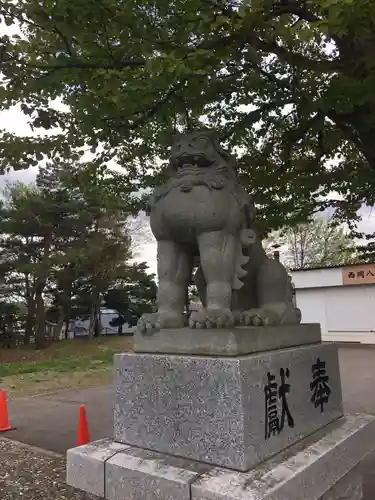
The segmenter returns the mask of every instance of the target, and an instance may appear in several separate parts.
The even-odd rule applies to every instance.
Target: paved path
[[[63,391],[50,395],[14,400],[9,403],[11,423],[19,428],[16,431],[9,433],[9,437],[22,442],[57,452],[64,453],[69,448],[75,446],[77,424],[80,404],[85,404],[87,411],[92,440],[112,436],[112,387],[107,387]],[[340,363],[343,391],[344,404],[346,412],[362,412],[375,414],[375,348],[349,347],[342,347],[340,351]],[[373,500],[375,496],[375,455],[369,466],[369,473],[366,479],[366,489],[373,492],[371,496],[366,496],[365,500]]]
[[[92,441],[93,440],[112,436],[112,386],[77,390],[67,390],[48,395],[17,399],[9,402],[9,409],[10,423],[17,429],[7,434],[10,438],[35,446],[60,453],[64,453],[68,449],[75,446],[77,435],[77,429],[79,414],[79,406],[83,403],[86,407]]]

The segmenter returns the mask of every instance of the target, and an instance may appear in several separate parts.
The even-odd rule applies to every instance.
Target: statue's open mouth
[[[174,163],[178,172],[181,169],[191,168],[195,169],[200,168],[206,168],[211,166],[214,162],[213,160],[209,160],[205,155],[201,154],[189,154],[184,152],[180,152],[175,158]]]
[[[201,172],[201,167],[196,164],[185,163],[177,166],[177,174],[182,175],[186,175],[190,173],[192,174],[199,175]]]

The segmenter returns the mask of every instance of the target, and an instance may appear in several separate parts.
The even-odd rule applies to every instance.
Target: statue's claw
[[[233,327],[235,323],[233,313],[228,309],[201,309],[201,310],[192,312],[189,319],[189,326],[196,329],[213,328],[229,328]]]
[[[262,309],[263,308],[255,309],[256,308],[246,311],[242,312],[241,317],[241,324],[247,326],[265,326],[278,324],[280,323],[280,319],[276,313],[270,310]]]
[[[177,313],[172,312],[168,313],[162,312],[164,313],[153,313],[143,314],[138,321],[137,326],[137,330],[144,335],[149,335],[158,331],[164,328],[182,328],[184,325],[184,321],[183,316]]]

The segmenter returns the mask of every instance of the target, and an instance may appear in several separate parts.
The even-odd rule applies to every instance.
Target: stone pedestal
[[[298,325],[284,328],[278,338],[277,327],[199,332],[191,331],[178,343],[174,354],[169,353],[173,342],[170,331],[143,338],[136,336],[135,348],[138,352],[115,355],[114,440],[103,440],[68,451],[67,480],[68,484],[110,500],[361,500],[361,474],[358,465],[375,446],[375,417],[365,415],[343,416],[337,346],[320,343],[320,332],[315,325]]]
[[[337,348],[334,344],[316,344],[235,357],[190,356],[130,353],[115,355],[115,374],[114,437],[116,441],[220,466],[245,471],[341,416],[342,404]],[[312,389],[314,367],[322,372],[321,386]],[[313,399],[314,391],[328,391],[319,398]]]

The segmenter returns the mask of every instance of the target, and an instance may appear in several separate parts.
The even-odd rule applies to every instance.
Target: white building
[[[111,321],[118,316],[118,312],[114,310],[105,308],[101,308],[100,318],[101,324],[101,335],[118,335],[118,327],[111,326]],[[76,318],[75,320],[71,321],[69,334],[69,338],[82,337],[88,335],[89,325],[89,318]],[[136,331],[136,326],[131,326],[126,322],[122,327],[122,334],[132,334]]]
[[[317,322],[321,324],[323,341],[356,342],[371,344],[375,344],[375,263],[366,265],[358,265],[297,270],[290,271],[295,288],[297,305],[301,310],[303,323]]]

